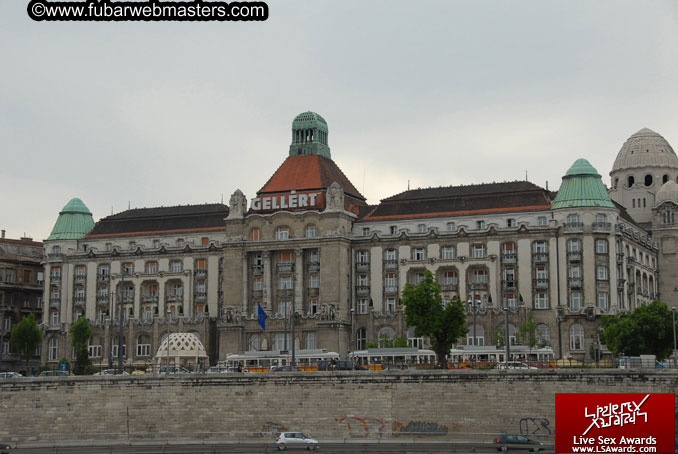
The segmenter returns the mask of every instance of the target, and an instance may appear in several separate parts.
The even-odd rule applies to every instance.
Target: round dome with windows
[[[670,180],[676,180],[678,176],[678,157],[669,143],[664,137],[648,128],[643,128],[628,138],[621,148],[616,158],[611,172],[612,180],[612,188],[616,189],[621,185],[626,188],[631,188],[635,186],[644,187],[658,187]]]
[[[156,361],[159,366],[164,365],[168,362],[172,365],[183,366],[197,366],[208,358],[204,346],[196,334],[183,332],[169,334],[163,339],[155,357]]]
[[[655,204],[658,205],[662,203],[667,201],[672,202],[678,204],[678,183],[671,181],[667,181],[657,192],[655,198]]]
[[[299,114],[294,119],[292,125],[292,140],[289,153],[290,156],[312,155],[319,155],[331,159],[330,150],[328,143],[328,125],[324,118],[315,112],[308,111]]]

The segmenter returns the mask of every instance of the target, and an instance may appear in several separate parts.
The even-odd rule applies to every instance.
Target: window
[[[48,347],[48,359],[51,360],[57,360],[58,356],[58,339],[56,338],[52,338],[49,340]]]
[[[178,273],[183,271],[183,262],[180,260],[174,260],[170,261],[170,272],[174,273]]]
[[[195,289],[196,293],[201,294],[207,293],[206,292],[206,282],[203,280],[199,280],[201,281],[197,281],[195,285]]]
[[[3,329],[7,331],[11,331],[11,329],[12,323],[11,325],[12,320],[9,318],[4,318],[3,323]]]
[[[289,301],[279,301],[278,305],[279,315],[287,317],[290,313],[291,306],[291,302]]]
[[[134,267],[133,263],[128,263],[123,263],[122,266],[122,274],[126,276],[132,275],[134,272]]]
[[[359,328],[356,332],[356,346],[357,350],[364,350],[366,347],[367,339],[366,328]]]
[[[630,175],[627,178],[627,187],[631,187],[635,184],[635,180],[634,176]]]
[[[582,249],[582,244],[581,240],[577,239],[572,239],[574,240],[568,240],[567,245],[567,252],[571,254],[574,253],[581,253]]]
[[[584,330],[581,324],[576,323],[570,326],[570,350],[584,350]]]
[[[100,345],[100,341],[97,337],[96,339],[90,339],[89,342],[88,349],[88,353],[89,357],[94,358],[100,358],[102,355],[102,346]]]
[[[385,327],[380,329],[378,333],[378,344],[379,348],[384,348],[390,346],[392,346],[392,342],[395,335],[395,333],[393,329],[389,327]]]
[[[52,312],[50,315],[50,323],[51,325],[55,325],[59,324],[59,313],[57,312]]]
[[[570,310],[574,312],[578,312],[581,310],[582,304],[582,293],[580,292],[573,292],[571,293],[570,294],[569,300],[570,306]]]
[[[287,333],[274,333],[273,336],[273,344],[274,350],[282,351],[287,349]]]
[[[517,223],[515,219],[513,218],[508,218],[507,221],[507,227],[516,227],[517,225]]]
[[[357,309],[357,313],[360,314],[367,314],[369,310],[369,308],[368,299],[367,299],[361,298],[363,299],[358,299]]]
[[[105,278],[109,276],[110,274],[110,266],[107,264],[103,264],[98,266],[98,270],[97,273],[101,278]]]
[[[130,241],[129,244],[129,248],[130,250],[134,250],[136,247],[136,242],[134,241]]]
[[[369,285],[368,280],[368,276],[365,274],[359,274],[358,276],[357,283],[358,281],[358,286],[363,287],[365,287]]]
[[[306,332],[305,335],[305,349],[315,349],[316,347],[316,339],[315,332]]]
[[[74,275],[77,277],[85,277],[86,275],[86,267],[84,266],[76,266],[74,270]]]
[[[318,300],[315,298],[311,298],[309,304],[309,311],[312,315],[317,313],[318,309]]]
[[[110,252],[112,249],[112,243],[106,243],[105,246],[105,250]]]
[[[417,232],[420,233],[425,233],[427,232],[427,228],[426,224],[418,224],[417,227]]]
[[[397,234],[397,226],[389,226],[389,232],[392,236],[393,235]]]
[[[276,230],[276,240],[286,240],[290,238],[290,231],[289,227],[278,227]]]
[[[253,334],[249,336],[248,341],[248,350],[251,351],[258,351],[260,348],[260,336],[257,334]]]
[[[455,257],[455,252],[454,247],[450,246],[444,246],[442,249],[441,258],[444,259],[448,260],[456,258]]]
[[[52,280],[60,280],[61,278],[61,268],[59,267],[54,267],[51,269],[50,278]]]
[[[458,281],[458,276],[456,271],[445,271],[443,274],[443,285],[457,285]]]
[[[319,287],[319,275],[317,274],[313,274],[309,275],[309,288],[314,289],[320,288]]]
[[[278,287],[280,290],[293,289],[293,277],[291,276],[281,276],[283,277],[279,277],[279,285]]]
[[[396,274],[394,273],[387,273],[385,276],[384,284],[387,289],[397,289],[397,281]]]
[[[363,227],[362,230],[362,235],[365,236],[369,236],[370,232],[370,231],[369,227]]]
[[[578,214],[569,214],[567,217],[567,223],[570,224],[578,224],[580,223],[580,219]]]
[[[417,272],[414,277],[415,277],[415,285],[416,285],[423,281],[425,277],[425,276],[423,272]]]
[[[484,328],[480,325],[475,325],[469,326],[467,336],[467,345],[471,345],[482,346],[484,345]],[[475,336],[475,342],[473,341]],[[475,330],[475,335],[473,334]]]
[[[548,293],[542,292],[540,292],[535,294],[534,301],[534,305],[535,309],[548,309],[549,307],[549,297]]]
[[[606,312],[609,311],[610,306],[609,301],[609,293],[605,292],[598,292],[597,295],[597,304],[600,309]]]
[[[253,228],[250,232],[250,241],[259,241],[262,239],[261,230],[258,228]]]
[[[609,268],[606,266],[599,266],[598,265],[596,274],[597,276],[597,280],[601,281],[605,281],[609,280]]]
[[[579,266],[570,266],[568,270],[568,277],[572,279],[579,279],[582,277],[581,272],[581,267]]]
[[[425,260],[426,258],[426,252],[425,248],[415,248],[413,251],[413,260],[418,261]]]
[[[208,246],[209,244],[209,238],[207,237],[202,237],[201,240],[201,245],[204,246]]]
[[[112,346],[112,356],[116,358],[118,357],[118,346],[119,348],[117,337],[115,342]],[[124,357],[128,356],[126,354],[126,346],[125,339],[123,336],[122,352],[122,356]]]
[[[262,291],[263,289],[263,277],[261,276],[256,276],[254,277],[253,286],[253,290],[256,291]]]
[[[145,263],[145,270],[146,274],[154,274],[158,272],[158,262],[156,261],[150,261]]]
[[[386,303],[385,308],[386,306],[386,312],[389,314],[395,314],[396,310],[396,302],[395,298],[391,297],[390,297],[386,299]]]
[[[395,249],[387,249],[385,252],[385,261],[395,261],[397,260],[396,251]]]
[[[548,269],[546,266],[540,265],[542,266],[537,266],[535,269],[535,279],[543,281],[544,280],[549,280]]]
[[[547,226],[548,224],[548,220],[546,216],[538,216],[537,221],[537,225],[540,226]]]
[[[311,224],[310,224],[306,226],[306,237],[309,238],[316,238],[317,234],[317,230],[315,225]]]
[[[176,296],[179,297],[183,296],[183,287],[182,283],[174,283],[170,285],[170,295]],[[132,297],[133,295],[133,288],[132,290]]]
[[[485,244],[474,244],[473,243],[471,253],[472,251],[472,257],[475,258],[484,258],[486,254]]]
[[[137,339],[137,344],[136,355],[142,357],[146,357],[151,356],[151,350],[150,337],[146,335],[140,335]]]
[[[357,252],[357,262],[365,264],[369,263],[369,252],[367,251],[362,250]]]
[[[407,332],[407,343],[408,347],[413,348],[422,349],[424,346],[424,337],[416,337],[415,331],[415,327],[410,327]]]
[[[595,244],[596,253],[599,254],[604,254],[608,253],[608,241],[605,239],[596,239]]]
[[[447,222],[446,227],[447,231],[454,231],[456,230],[456,226],[455,222]]]
[[[478,220],[480,221],[476,221],[476,228],[479,229],[485,229],[486,227],[486,222],[483,220]]]
[[[538,345],[545,346],[550,344],[550,328],[545,324],[541,323],[537,325],[537,329],[536,336]]]
[[[533,242],[533,253],[546,253],[548,252],[548,248],[547,243],[546,241],[537,241]]]
[[[488,274],[487,270],[483,268],[484,269],[474,269],[473,272],[473,278],[472,282],[475,284],[487,284],[488,282]]]
[[[644,178],[644,183],[647,188],[653,184],[653,177],[651,174],[647,174]]]
[[[183,238],[178,238],[176,241],[176,246],[179,247],[183,247],[185,246],[185,242]]]

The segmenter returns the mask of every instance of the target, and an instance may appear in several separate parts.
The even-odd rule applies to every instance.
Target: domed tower
[[[306,155],[319,155],[331,160],[330,150],[328,143],[328,127],[324,118],[315,112],[308,111],[300,114],[295,117],[292,124],[292,140],[289,153],[290,156]]]
[[[83,202],[78,198],[73,198],[67,203],[61,211],[57,220],[47,241],[60,240],[75,240],[83,238],[94,226],[92,214]]]
[[[642,224],[650,224],[652,220],[652,209],[655,204],[655,195],[661,186],[669,181],[678,181],[678,158],[671,146],[661,135],[647,128],[643,128],[631,136],[622,146],[616,158],[611,173],[611,188],[609,192],[611,198],[625,207],[631,216],[638,222]]]

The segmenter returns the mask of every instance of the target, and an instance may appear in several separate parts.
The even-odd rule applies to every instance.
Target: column
[[[303,309],[303,289],[304,285],[303,254],[303,249],[295,249],[295,255],[294,286],[295,311]]]
[[[272,304],[271,297],[272,293],[271,284],[272,273],[271,260],[271,255],[270,251],[264,251],[262,254],[263,258],[264,274],[263,303],[265,310],[270,311],[272,310]]]
[[[248,286],[248,252],[243,250],[242,257],[242,306],[241,308],[242,314],[247,314],[248,298],[249,289]]]

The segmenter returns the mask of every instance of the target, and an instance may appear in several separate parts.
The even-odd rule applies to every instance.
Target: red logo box
[[[674,453],[675,419],[674,407],[675,398],[673,393],[555,393],[555,453],[602,452],[645,452]]]

